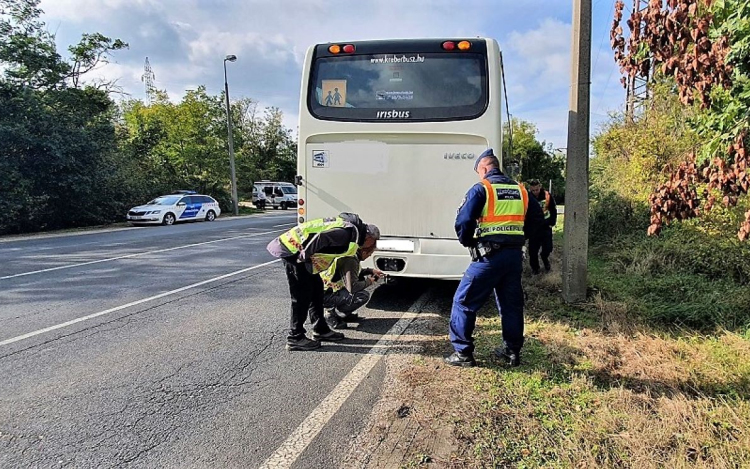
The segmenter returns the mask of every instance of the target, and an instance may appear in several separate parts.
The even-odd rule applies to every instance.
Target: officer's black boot
[[[549,259],[541,259],[543,260],[543,264],[546,271],[546,272],[550,272],[551,270],[551,265],[549,261]]]
[[[507,347],[500,347],[495,350],[495,355],[503,361],[503,362],[511,367],[516,367],[520,366],[520,352],[511,350]]]
[[[468,367],[472,367],[476,365],[473,355],[469,354],[465,355],[458,352],[455,352],[449,356],[444,358],[444,361],[448,364],[453,366]]]

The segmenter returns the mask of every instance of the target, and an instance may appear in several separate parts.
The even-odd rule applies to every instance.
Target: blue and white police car
[[[200,220],[213,221],[220,215],[221,211],[218,202],[210,196],[197,194],[193,191],[180,191],[176,193],[158,197],[143,205],[135,207],[129,210],[126,217],[131,224],[156,224],[171,225],[176,222]]]

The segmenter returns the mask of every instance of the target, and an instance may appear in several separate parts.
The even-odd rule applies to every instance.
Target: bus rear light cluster
[[[447,41],[442,44],[442,49],[450,51],[457,49],[463,51],[469,50],[471,47],[471,43],[468,41],[461,41],[457,43],[451,41]]]
[[[328,49],[330,53],[334,54],[338,54],[342,52],[347,53],[351,53],[355,52],[355,46],[351,44],[346,44],[348,45],[341,46],[337,44],[332,44],[334,45],[330,45]]]
[[[304,199],[298,199],[298,205],[303,206],[305,202]]]

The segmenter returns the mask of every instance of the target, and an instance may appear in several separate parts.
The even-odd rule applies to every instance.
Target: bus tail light
[[[304,215],[305,213],[305,209],[300,207],[298,210],[298,214],[300,215]]]
[[[346,45],[344,45],[342,49],[344,53],[351,53],[355,52],[355,46],[350,44]]]
[[[442,48],[445,50],[454,50],[455,48],[455,43],[451,41],[447,41],[442,44]]]
[[[298,199],[298,205],[303,206],[305,202],[304,199]]]
[[[333,54],[339,54],[337,53],[341,52],[341,47],[338,45],[334,44],[334,45],[329,46],[328,51]]]
[[[460,41],[457,46],[459,50],[466,51],[464,50],[469,50],[471,46],[471,43],[468,41]]]
[[[300,216],[298,219],[299,223],[304,223],[305,219],[305,218]]]

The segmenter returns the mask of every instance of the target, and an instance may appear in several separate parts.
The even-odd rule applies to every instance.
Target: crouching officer
[[[526,239],[534,234],[544,221],[541,209],[535,199],[529,197],[525,188],[500,172],[499,162],[491,148],[481,154],[475,162],[475,169],[481,182],[470,189],[458,211],[455,223],[455,229],[460,243],[470,249],[472,260],[463,277],[454,296],[452,307],[449,334],[455,353],[444,359],[448,364],[456,366],[475,366],[473,336],[477,313],[494,290],[498,310],[501,316],[504,345],[494,352],[497,356],[512,366],[520,365],[520,353],[524,340],[523,310],[524,302],[521,281],[523,266],[522,250]]]
[[[370,257],[374,251],[379,232],[372,235],[358,251],[356,257],[341,257],[336,259],[330,268],[320,274],[325,288],[323,303],[327,309],[325,317],[330,327],[336,329],[347,328],[347,322],[358,322],[360,317],[355,311],[368,302],[371,294],[366,289],[384,277],[384,273],[377,269],[362,269],[360,263]]]
[[[286,346],[287,350],[311,350],[320,347],[320,341],[338,341],[344,339],[344,335],[331,330],[324,318],[323,303],[323,283],[319,274],[331,266],[337,258],[355,256],[359,248],[364,245],[369,238],[380,234],[375,225],[365,225],[356,214],[341,213],[338,217],[311,220],[294,227],[270,242],[267,247],[269,253],[283,260],[287,276],[291,298],[291,315],[290,328]],[[304,325],[308,312],[313,330],[313,339],[307,338]]]

